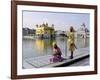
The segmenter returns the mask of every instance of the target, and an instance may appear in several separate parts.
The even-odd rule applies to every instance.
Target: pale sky
[[[75,28],[76,31],[84,22],[86,26],[90,31],[89,27],[90,25],[90,15],[87,13],[74,13],[60,12],[46,12],[32,11],[23,11],[22,15],[23,13],[23,25],[24,29],[26,27],[33,29],[34,29],[37,27],[34,25],[38,24],[42,24],[44,21],[44,23],[48,22],[48,24],[50,27],[53,23],[55,26],[53,27],[57,30],[61,30],[65,31],[69,30],[69,27],[72,26]]]

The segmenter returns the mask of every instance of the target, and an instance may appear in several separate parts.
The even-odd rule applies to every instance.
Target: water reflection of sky
[[[53,54],[53,45],[52,47],[53,42],[55,42],[56,41],[58,46],[59,46],[61,50],[63,55],[67,54],[65,53],[70,51],[68,51],[68,48],[66,51],[67,45],[67,41],[66,43],[67,39],[66,41],[67,38],[60,37],[58,38],[54,39],[56,40],[47,39],[43,39],[29,40],[23,40],[23,59],[26,58],[34,57],[39,56],[41,56],[49,54]],[[84,39],[82,38],[78,38],[74,41],[77,41],[75,43],[78,49],[80,48],[89,47],[89,38]]]

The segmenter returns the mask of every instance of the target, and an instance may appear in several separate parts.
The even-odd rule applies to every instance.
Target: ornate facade
[[[39,38],[54,38],[55,36],[55,32],[53,23],[51,27],[48,26],[48,23],[44,24],[44,23],[41,25],[36,25],[36,36]]]

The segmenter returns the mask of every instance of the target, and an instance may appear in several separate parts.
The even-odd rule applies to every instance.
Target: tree
[[[36,24],[36,27],[38,27],[38,24]]]

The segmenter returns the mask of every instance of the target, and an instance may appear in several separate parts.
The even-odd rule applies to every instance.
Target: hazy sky
[[[84,14],[80,13],[82,14],[78,13],[69,13],[65,12],[67,13],[61,12],[45,12],[31,11],[23,11],[22,15],[23,13],[23,27],[27,27],[32,29],[33,27],[35,30],[36,26],[34,25],[38,24],[42,24],[44,21],[44,23],[48,22],[48,24],[50,27],[53,23],[55,26],[53,27],[57,30],[63,30],[64,31],[69,30],[69,27],[72,26],[75,28],[76,31],[83,23],[85,23],[87,28],[89,29],[90,21],[90,16],[91,15],[87,14],[82,13]]]

